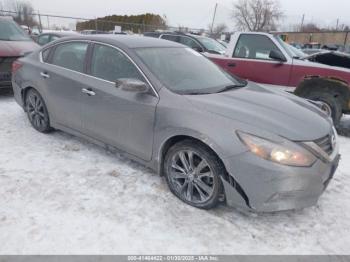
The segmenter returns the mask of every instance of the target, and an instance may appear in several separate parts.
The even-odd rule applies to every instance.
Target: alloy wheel
[[[27,100],[27,110],[30,122],[36,129],[40,130],[44,130],[48,125],[48,119],[43,101],[42,100],[36,93],[32,92],[28,95]]]
[[[214,175],[207,161],[203,157],[191,150],[180,150],[172,157],[170,170],[169,174],[170,180],[174,187],[173,187],[177,194],[182,198],[190,202],[197,204],[204,203],[212,197],[214,193]]]

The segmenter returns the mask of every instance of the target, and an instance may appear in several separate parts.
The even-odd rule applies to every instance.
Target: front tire
[[[311,99],[309,100],[319,101],[325,103],[331,110],[331,116],[333,120],[335,126],[339,126],[340,120],[342,116],[342,106],[340,102],[336,97],[334,94],[330,93],[316,92],[311,92],[306,98]]]
[[[27,93],[25,102],[27,115],[30,122],[33,127],[38,131],[42,133],[47,133],[51,131],[50,122],[48,111],[45,103],[43,99],[39,93],[35,90],[34,89],[30,89]]]
[[[167,183],[172,193],[184,202],[194,207],[204,209],[210,209],[216,207],[218,204],[223,191],[223,186],[220,177],[225,171],[223,164],[212,151],[202,144],[198,142],[190,140],[186,140],[176,144],[170,148],[166,155],[164,163],[164,171]]]

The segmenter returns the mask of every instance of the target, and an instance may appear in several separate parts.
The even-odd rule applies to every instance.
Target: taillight
[[[17,60],[13,62],[12,65],[12,74],[16,73],[23,65],[22,63]]]

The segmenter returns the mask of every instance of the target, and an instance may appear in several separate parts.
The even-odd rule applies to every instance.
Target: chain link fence
[[[177,31],[181,32],[202,34],[205,33],[209,33],[207,30],[198,28],[192,28],[181,26],[176,27],[167,25],[164,20],[163,22],[156,19],[154,19],[149,22],[142,21],[142,17],[140,15],[140,22],[134,22],[114,21],[105,18],[95,18],[73,17],[68,16],[39,13],[23,14],[17,12],[6,10],[0,10],[0,16],[11,16],[24,28],[28,28],[32,34],[39,34],[44,32],[53,30],[66,31],[75,31],[95,34],[98,33],[115,33],[140,34],[151,31]]]

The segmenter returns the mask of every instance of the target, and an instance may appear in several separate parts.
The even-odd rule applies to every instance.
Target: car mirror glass
[[[143,93],[147,93],[149,90],[149,88],[147,84],[137,79],[121,78],[123,79],[117,79],[115,83],[116,87],[128,92]]]
[[[204,51],[203,48],[199,47],[192,47],[192,49],[198,52],[202,53]]]

